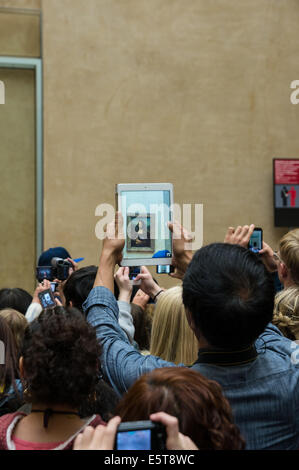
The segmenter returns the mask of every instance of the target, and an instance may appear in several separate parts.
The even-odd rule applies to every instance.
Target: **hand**
[[[161,291],[161,287],[154,281],[150,272],[145,266],[141,266],[141,273],[136,277],[136,281],[142,280],[141,281],[140,289],[141,287],[141,289],[144,293],[152,298],[154,298],[159,291]]]
[[[121,421],[121,417],[115,417],[110,420],[106,426],[101,425],[96,428],[90,427],[91,426],[86,427],[83,433],[79,434],[76,439],[73,446],[73,450],[106,450],[110,451],[114,450],[114,446],[117,429]]]
[[[255,226],[253,223],[252,225],[239,226],[238,226],[236,230],[234,227],[229,227],[226,234],[224,241],[224,243],[232,244],[236,244],[248,249],[248,245],[252,234],[254,230]]]
[[[39,283],[35,290],[32,301],[32,303],[37,303],[41,304],[39,299],[38,294],[46,290],[51,290],[51,282],[45,279],[42,283]]]
[[[266,268],[269,272],[276,272],[278,267],[277,262],[276,262],[274,257],[274,253],[272,249],[269,245],[264,242],[263,243],[263,247],[259,254]]]
[[[119,289],[119,296],[118,300],[130,303],[131,295],[132,294],[133,286],[129,278],[129,273],[130,271],[128,267],[120,267],[116,274],[115,274],[114,278]]]
[[[185,228],[177,222],[172,223],[168,223],[169,228],[173,235],[173,261],[172,263],[175,268],[175,272],[169,275],[175,278],[182,279],[192,258],[192,250],[190,250],[190,244],[192,241],[192,237]]]
[[[153,422],[158,422],[162,424],[166,427],[167,438],[166,442],[166,446],[167,450],[199,450],[192,440],[188,437],[179,432],[179,426],[177,418],[169,415],[164,412],[160,412],[151,415],[150,418]]]
[[[122,260],[122,252],[125,245],[125,242],[123,230],[123,218],[121,213],[117,213],[114,221],[107,225],[106,236],[103,242],[102,255],[109,257],[111,257],[115,260],[115,264],[120,264]]]
[[[69,258],[67,258],[67,262],[68,260],[72,265],[73,266],[69,268],[69,276],[70,278],[71,274],[79,269],[79,267],[78,263],[76,263],[73,259]]]
[[[117,213],[114,221],[107,225],[106,233],[106,237],[103,242],[102,252],[100,259],[99,266],[94,285],[94,287],[104,287],[108,289],[114,294],[114,277],[115,265],[121,263],[122,257],[122,253],[125,243],[123,232],[123,220],[121,214]]]
[[[142,291],[144,290],[139,289],[136,294],[132,301],[133,304],[137,305],[144,310],[145,310],[146,306],[148,303],[150,299],[150,296],[147,294]]]

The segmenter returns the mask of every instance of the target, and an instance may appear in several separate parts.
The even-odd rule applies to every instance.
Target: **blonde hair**
[[[17,350],[17,354],[19,355],[22,347],[24,335],[26,329],[28,325],[28,323],[24,315],[17,311],[12,309],[5,309],[0,311],[0,315],[6,322],[9,326],[12,332],[15,342]]]
[[[280,256],[282,260],[285,264],[290,272],[291,277],[294,283],[299,284],[299,229],[296,229],[289,232],[280,240],[279,247]]]
[[[173,362],[177,364],[181,363],[190,365],[196,361],[198,354],[198,342],[188,323],[182,299],[182,287],[178,286],[167,290],[160,296],[155,309],[152,327],[150,350],[151,355],[158,356],[167,361]]]
[[[299,288],[293,286],[283,290],[276,295],[275,300],[274,308],[273,323],[280,329],[284,336],[285,336],[292,340],[296,340],[299,339]]]

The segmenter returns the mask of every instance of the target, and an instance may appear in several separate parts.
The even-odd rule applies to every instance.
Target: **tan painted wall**
[[[98,262],[99,243],[94,235],[96,206],[103,202],[113,203],[115,182],[174,182],[176,203],[204,203],[204,243],[222,239],[227,226],[254,222],[264,228],[265,239],[275,246],[285,230],[273,228],[272,175],[272,157],[299,157],[299,108],[290,103],[290,82],[298,78],[299,9],[297,0],[153,0],[43,0],[44,30],[45,118],[45,247],[61,244],[69,248],[73,256],[85,256],[87,264]]]

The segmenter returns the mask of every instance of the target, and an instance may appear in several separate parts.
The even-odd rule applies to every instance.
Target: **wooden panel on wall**
[[[178,203],[204,203],[204,243],[223,240],[226,226],[253,223],[264,228],[265,239],[276,248],[279,239],[285,230],[273,228],[272,159],[276,157],[297,157],[299,153],[299,107],[290,104],[290,82],[298,78],[298,68],[299,10],[297,0],[247,0],[237,1],[175,0],[43,0],[44,27],[45,75],[45,246],[65,245],[73,256],[85,256],[87,265],[97,263],[99,243],[94,234],[96,206],[103,202],[114,203],[114,183],[137,182],[172,182],[175,187],[175,198]]]
[[[26,14],[11,12],[7,12],[0,9],[0,56],[10,56],[33,57],[40,57],[41,53],[40,34],[40,16],[37,14]]]

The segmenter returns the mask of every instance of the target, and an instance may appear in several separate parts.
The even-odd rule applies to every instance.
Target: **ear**
[[[278,268],[278,272],[279,278],[283,281],[287,279],[289,274],[289,272],[287,266],[283,263],[279,263]]]
[[[73,307],[73,302],[71,301],[70,300],[69,305],[72,309]]]

